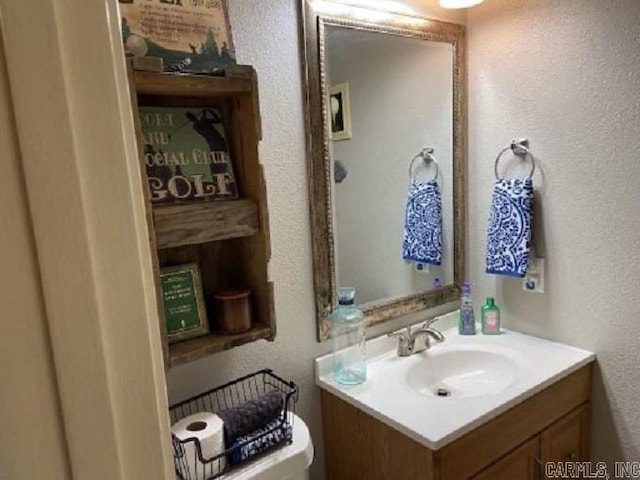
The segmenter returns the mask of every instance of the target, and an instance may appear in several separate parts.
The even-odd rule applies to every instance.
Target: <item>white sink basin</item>
[[[497,336],[460,336],[455,329],[443,330],[445,341],[426,350],[408,357],[398,357],[397,352],[397,339],[385,335],[368,341],[367,381],[359,386],[345,387],[336,383],[331,375],[332,355],[326,355],[315,360],[316,381],[319,386],[433,450],[437,450],[593,360],[593,353],[565,345],[509,331]],[[447,396],[438,396],[438,389],[443,389]]]
[[[449,349],[433,350],[431,355],[427,354],[422,357],[420,362],[416,363],[407,369],[405,378],[410,388],[419,394],[432,397],[453,398],[493,395],[501,392],[515,383],[518,379],[518,368],[517,363],[506,355],[480,350],[455,348]]]

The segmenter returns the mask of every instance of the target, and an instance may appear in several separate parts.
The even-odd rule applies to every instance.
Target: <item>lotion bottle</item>
[[[482,333],[486,335],[494,335],[502,333],[501,328],[500,309],[495,303],[494,297],[486,297],[486,303],[481,308],[481,313]]]

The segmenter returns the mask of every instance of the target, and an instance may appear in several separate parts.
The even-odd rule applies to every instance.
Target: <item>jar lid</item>
[[[250,289],[228,289],[222,290],[214,293],[214,298],[221,300],[232,300],[244,298],[250,295]]]

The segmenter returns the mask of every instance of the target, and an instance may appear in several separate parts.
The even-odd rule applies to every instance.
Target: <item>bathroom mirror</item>
[[[336,1],[302,0],[306,95],[308,162],[318,340],[324,340],[329,334],[329,316],[336,303],[336,290],[339,285],[356,288],[356,302],[365,313],[368,325],[440,305],[458,299],[465,266],[464,197],[465,126],[464,63],[465,33],[464,26],[436,21],[409,14],[370,9]],[[419,243],[420,254],[405,240],[406,230],[411,234],[428,232],[429,241]],[[410,219],[406,217],[408,198],[413,200]],[[422,189],[435,183],[437,188]]]

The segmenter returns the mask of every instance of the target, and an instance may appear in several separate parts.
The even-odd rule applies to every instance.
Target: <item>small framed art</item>
[[[344,140],[352,138],[351,121],[351,116],[349,87],[349,83],[342,83],[331,86],[329,100],[329,112],[331,119],[331,140]]]
[[[168,339],[170,344],[191,338],[208,334],[209,329],[204,302],[199,267],[195,262],[176,266],[161,268],[161,275],[162,297]]]

